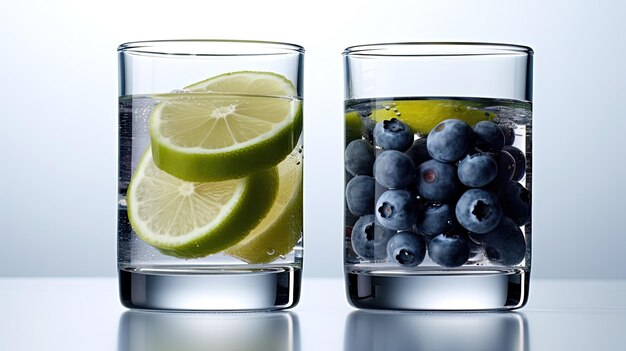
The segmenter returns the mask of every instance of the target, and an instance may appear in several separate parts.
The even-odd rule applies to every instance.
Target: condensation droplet
[[[273,255],[275,252],[275,250],[273,249],[269,249],[265,252],[269,255]]]
[[[386,105],[383,107],[387,110],[390,110],[391,107],[387,105]]]
[[[285,259],[285,255],[279,255],[280,259]]]

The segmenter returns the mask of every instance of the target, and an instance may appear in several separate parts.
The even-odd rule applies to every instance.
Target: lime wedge
[[[245,178],[227,181],[199,183],[181,180],[157,168],[153,162],[149,149],[138,164],[131,180],[127,194],[127,206],[130,223],[137,234],[141,239],[168,255],[184,258],[193,258],[205,256],[222,251],[243,239],[261,220],[271,207],[276,197],[278,186],[278,175],[277,168],[273,167]]]
[[[297,94],[294,87],[286,78],[273,73],[245,71],[226,74],[188,86],[189,94],[169,94],[153,109],[150,119],[150,131],[154,163],[161,169],[181,179],[202,182],[241,178],[278,164],[295,148],[302,130],[302,108],[300,100],[293,97]]]
[[[460,100],[428,100],[401,100],[382,102],[376,103],[383,106],[383,107],[372,112],[371,118],[378,122],[394,118],[400,119],[408,125],[414,132],[425,135],[440,122],[446,119],[453,118],[463,120],[472,126],[480,121],[493,119],[497,115],[477,108],[477,105]]]
[[[192,92],[206,92],[229,93],[278,96],[297,96],[297,92],[292,82],[283,76],[272,72],[244,71],[239,71],[222,74],[185,87],[184,90]]]
[[[303,226],[303,195],[302,186],[303,176],[302,151],[299,147],[291,153],[287,158],[278,165],[279,184],[277,197],[272,207],[265,218],[239,243],[224,252],[229,255],[238,258],[248,263],[266,263],[274,260],[281,255],[285,255],[291,251],[301,237]]]
[[[344,126],[345,134],[345,141],[344,139],[346,145],[351,141],[359,139],[363,136],[363,124],[362,117],[355,111],[345,113],[345,122]]]

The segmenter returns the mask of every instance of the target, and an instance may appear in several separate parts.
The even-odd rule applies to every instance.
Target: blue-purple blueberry
[[[421,210],[418,216],[418,220],[416,226],[418,231],[425,234],[436,235],[446,232],[451,229],[455,225],[454,210],[448,203],[428,202]]]
[[[512,126],[499,125],[505,137],[505,145],[513,145],[513,144],[515,140],[515,135],[514,130]]]
[[[358,216],[374,213],[375,197],[375,179],[369,176],[359,175],[351,179],[346,186],[346,193],[345,193],[347,205],[351,213]]]
[[[344,153],[345,169],[352,175],[372,175],[372,169],[374,162],[374,147],[366,140],[362,139],[358,139],[350,142],[347,146]]]
[[[525,176],[526,168],[526,158],[524,152],[517,148],[513,146],[505,146],[502,150],[509,153],[515,160],[515,171],[513,175],[512,180],[517,181],[521,180]]]
[[[428,245],[428,255],[436,264],[446,267],[458,267],[467,262],[470,256],[470,252],[468,244],[462,237],[458,235],[441,234],[431,239]]]
[[[493,230],[478,237],[484,248],[485,255],[490,262],[506,266],[512,266],[520,263],[525,258],[526,252],[526,244],[524,236],[518,225],[510,218],[504,216],[498,226]]]
[[[498,184],[497,191],[497,195],[504,213],[514,221],[519,226],[525,225],[530,220],[531,214],[531,199],[530,192],[519,183],[514,181],[507,181]]]
[[[381,195],[377,201],[375,215],[380,224],[389,229],[398,230],[402,230],[410,228],[416,224],[418,216],[418,201],[409,191],[403,190],[388,190]]]
[[[387,256],[387,242],[397,231],[385,228],[376,222],[376,217],[373,215],[366,215],[359,218],[356,222],[352,230],[351,239],[352,248],[357,255],[364,259],[371,260],[385,260]]]
[[[424,162],[433,159],[428,152],[427,147],[427,138],[421,138],[414,141],[411,147],[405,152],[413,161],[416,166],[418,166]]]
[[[496,152],[502,149],[505,144],[505,136],[503,131],[501,127],[495,123],[491,121],[481,121],[474,125],[475,141],[475,146],[482,151],[487,152]]]
[[[496,162],[497,166],[497,170],[496,181],[500,182],[503,181],[511,180],[515,174],[516,166],[516,162],[512,155],[508,152],[503,150],[494,155],[493,157]]]
[[[466,122],[456,119],[448,119],[441,122],[430,131],[427,138],[427,149],[432,158],[441,162],[455,162],[467,155],[470,150],[474,145],[474,131]]]
[[[401,121],[393,117],[392,119],[379,122],[375,125],[373,132],[374,144],[385,150],[396,150],[404,152],[412,145],[414,138],[414,133],[408,125]]]
[[[447,201],[457,196],[461,187],[457,174],[457,169],[453,164],[445,163],[435,160],[430,160],[423,163],[417,168],[416,185],[416,189],[420,196],[428,200],[435,201]]]
[[[502,210],[498,199],[496,195],[484,189],[469,189],[460,197],[456,205],[455,212],[457,220],[464,228],[474,233],[486,233],[494,229],[499,223],[502,217]]]
[[[466,156],[458,165],[457,173],[460,181],[465,185],[471,187],[482,187],[487,185],[495,179],[498,173],[498,169],[496,161],[488,154],[484,153],[479,153]]]
[[[426,251],[426,245],[422,236],[410,231],[401,231],[391,237],[387,244],[387,257],[392,262],[404,266],[411,267],[419,265],[425,257]]]
[[[414,182],[415,176],[415,166],[411,158],[402,152],[394,150],[387,150],[378,154],[373,165],[373,173],[377,182],[386,187],[392,189],[403,188]]]

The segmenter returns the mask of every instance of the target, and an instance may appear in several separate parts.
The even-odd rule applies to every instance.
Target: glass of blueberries
[[[532,112],[532,49],[523,46],[503,44],[452,43],[400,43],[353,46],[344,51],[346,75],[345,128],[345,160],[344,263],[348,300],[354,307],[370,309],[424,310],[511,310],[524,306],[528,297],[531,258]]]

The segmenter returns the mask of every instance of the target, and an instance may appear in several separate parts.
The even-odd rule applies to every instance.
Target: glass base
[[[238,269],[221,267],[197,271],[177,269],[167,270],[128,270],[120,269],[118,272],[121,302],[126,308],[139,309],[187,311],[265,311],[285,309],[293,307],[299,302],[301,279],[301,268],[287,267],[264,269]]]
[[[529,272],[520,269],[498,270],[493,269],[484,271],[468,270],[452,270],[448,271],[434,270],[426,270],[410,272],[390,271],[379,270],[375,271],[348,271],[345,276],[348,300],[355,308],[424,311],[486,311],[511,310],[523,307],[527,302],[529,282]]]

